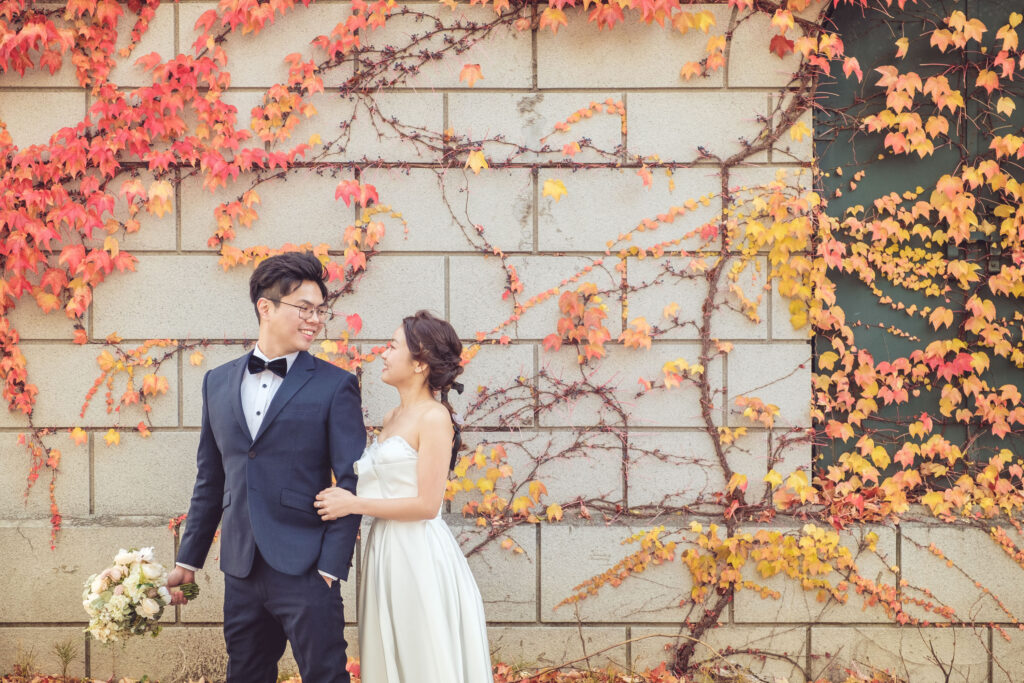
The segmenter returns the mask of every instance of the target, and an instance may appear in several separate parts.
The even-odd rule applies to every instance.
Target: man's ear
[[[270,309],[272,302],[265,298],[260,297],[257,301],[256,305],[259,312],[261,322],[269,316]]]

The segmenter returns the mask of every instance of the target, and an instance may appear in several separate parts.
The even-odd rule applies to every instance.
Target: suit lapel
[[[253,442],[258,441],[263,434],[289,400],[297,393],[312,376],[315,365],[311,356],[306,352],[300,351],[286,375],[281,385],[275,394]]]
[[[228,387],[230,395],[228,400],[232,407],[232,410],[244,434],[251,439],[252,439],[248,425],[244,415],[241,398],[241,384],[247,369],[248,360],[253,352],[249,352],[235,361],[235,366],[232,370],[232,381],[228,383]]]

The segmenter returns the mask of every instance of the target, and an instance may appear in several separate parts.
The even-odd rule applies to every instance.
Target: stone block
[[[119,52],[130,45],[132,28],[137,20],[137,15],[128,10],[118,21],[118,38],[114,52],[116,65],[111,71],[109,80],[123,88],[139,87],[152,84],[152,72],[147,72],[134,63],[140,58],[155,52],[160,55],[162,62],[171,59],[176,55],[175,43],[176,31],[175,23],[176,5],[168,4],[157,7],[155,14],[148,27],[131,54],[127,57],[121,57]],[[183,45],[180,51],[191,54],[187,46]]]
[[[120,516],[151,515],[173,517],[187,512],[196,472],[196,451],[199,440],[199,431],[158,431],[145,438],[137,434],[125,434],[118,446],[97,445],[95,451],[94,512],[99,515],[116,515]]]
[[[803,123],[808,133],[798,139],[793,139],[788,130],[784,131],[773,147],[771,158],[773,163],[810,162],[814,155],[814,119],[812,110],[808,108],[797,118],[797,124]],[[773,111],[775,125],[780,125],[782,112],[789,107],[793,97],[780,98],[779,94],[773,94],[772,99],[773,105],[781,100],[781,106],[778,107],[778,111]]]
[[[530,380],[533,376],[533,348],[527,345],[483,346],[458,379],[466,386],[463,395],[451,394],[449,398],[454,408],[463,415],[470,427],[491,427],[505,424],[515,426],[531,423],[533,418],[533,399],[529,389],[518,381],[519,376]],[[385,414],[399,402],[396,389],[380,381],[380,361],[364,367],[362,378],[363,406],[367,416],[367,425],[380,426]],[[505,393],[498,392],[508,388],[512,390]]]
[[[16,69],[11,68],[7,71],[0,74],[0,87],[69,88],[76,88],[80,87],[71,59],[70,51],[63,54],[62,66],[52,76],[48,68],[39,66],[38,54],[34,54],[32,59],[36,67],[25,71],[24,76],[19,75]],[[41,12],[63,12],[66,6],[62,3],[41,3],[35,3],[32,9]],[[5,92],[4,98],[8,97]]]
[[[442,93],[400,92],[396,93],[380,93],[360,98],[344,153],[345,158],[353,160],[384,161],[392,162],[405,161],[432,162],[440,160],[441,152],[438,146],[444,127],[444,105]],[[428,145],[412,136],[436,137]]]
[[[73,321],[66,316],[62,309],[45,314],[31,297],[26,296],[16,303],[16,308],[8,311],[7,317],[11,324],[18,332],[22,341],[35,340],[54,340],[69,341],[73,338],[74,332]],[[88,328],[92,310],[88,310],[83,320]]]
[[[658,259],[628,259],[627,276],[630,288],[627,298],[630,321],[641,316],[654,327],[667,330],[659,339],[699,339],[703,318],[702,308],[709,297],[709,283],[705,273],[692,270],[690,266],[695,257],[668,256]],[[729,258],[725,264],[712,305],[710,335],[719,339],[766,339],[768,330],[767,309],[768,294],[765,290],[766,265],[763,259],[755,258],[745,264],[739,259]],[[681,327],[669,328],[673,323],[664,317],[663,309],[671,303],[679,305],[676,314]],[[720,257],[716,253],[696,256],[712,267]],[[757,320],[750,318],[741,296],[753,305],[751,312]],[[732,267],[743,268],[732,281]]]
[[[248,292],[248,282],[252,267],[239,266],[226,271],[218,264],[218,255],[212,253],[208,255],[150,254],[139,255],[136,272],[113,276],[94,293],[94,334],[99,338],[114,332],[127,339],[166,338],[189,339],[219,339],[256,337],[257,328]],[[139,306],[137,302],[146,302],[146,306]]]
[[[417,310],[426,309],[440,316],[445,316],[445,290],[446,266],[444,256],[418,256],[389,254],[376,256],[369,260],[365,271],[355,286],[355,292],[337,298],[333,307],[337,317],[326,326],[327,338],[338,339],[346,327],[345,316],[354,313],[360,314],[363,325],[360,334],[354,341],[358,343],[364,340],[389,340],[405,316],[413,315]],[[379,363],[373,370],[379,372]]]
[[[85,637],[81,627],[44,627],[0,627],[0,670],[6,674],[12,673],[15,664],[21,665],[31,662],[35,672],[44,675],[58,675],[63,673],[60,662],[54,650],[56,644],[72,643],[77,649],[77,656],[70,661],[67,670],[68,676],[81,677],[85,675]]]
[[[724,624],[703,634],[691,660],[695,664],[743,680],[749,675],[751,680],[801,682],[806,680],[803,673],[807,656],[807,628],[802,626],[740,626]],[[657,667],[662,662],[671,662],[675,650],[681,642],[668,628],[632,627],[631,634],[632,671],[641,671]],[[774,655],[766,657],[759,653]]]
[[[777,32],[770,26],[770,17],[762,12],[742,12],[737,18],[729,51],[728,70],[728,86],[735,88],[781,88],[789,84],[802,62],[800,53],[791,53],[781,59],[769,51],[769,38]]]
[[[734,621],[738,623],[752,622],[799,623],[807,622],[822,623],[888,623],[892,620],[879,605],[869,606],[865,604],[866,597],[859,595],[851,584],[847,592],[849,597],[846,603],[842,604],[830,599],[826,602],[818,602],[816,590],[805,590],[798,580],[783,573],[766,579],[757,571],[757,560],[749,560],[742,570],[744,578],[778,592],[779,598],[763,598],[754,590],[742,590],[737,593],[734,602]],[[894,585],[897,580],[890,567],[895,565],[897,560],[895,531],[887,527],[862,526],[839,533],[839,544],[849,549],[860,575],[878,584]],[[846,577],[847,571],[836,570],[823,577],[835,586]],[[865,537],[871,530],[878,535],[876,553],[867,548]],[[742,530],[754,534],[759,529],[751,527]],[[785,530],[775,525],[770,530]]]
[[[533,242],[533,180],[528,169],[486,170],[475,176],[470,170],[456,169],[440,172],[428,169],[369,169],[361,174],[361,181],[376,186],[381,203],[401,213],[408,226],[397,219],[384,219],[387,231],[379,246],[380,251],[438,251],[447,253],[481,251],[489,244],[506,252],[531,250]],[[471,282],[454,280],[454,288],[461,297],[478,291]]]
[[[302,158],[308,161],[312,160],[334,162],[349,161],[352,157],[345,152],[351,138],[351,129],[358,109],[355,97],[340,94],[336,88],[329,88],[325,92],[312,94],[308,99],[317,112],[310,118],[302,116],[288,138],[273,144],[274,149],[288,149],[300,143],[310,144],[311,148]],[[244,109],[244,127],[251,127],[251,107],[262,104],[262,95]],[[311,144],[313,135],[319,136],[320,140],[319,144]]]
[[[541,251],[583,251],[604,253],[608,248],[615,252],[633,245],[645,247],[685,237],[681,247],[688,249],[700,248],[704,242],[698,235],[686,237],[706,222],[719,220],[721,207],[715,196],[720,190],[721,184],[717,169],[702,167],[693,169],[679,169],[674,175],[675,189],[670,188],[667,178],[656,173],[652,185],[645,188],[633,170],[594,169],[573,173],[562,170],[544,169],[539,178],[541,186],[549,178],[562,180],[568,192],[557,201],[541,195],[538,200],[538,246]],[[628,241],[621,241],[620,236],[642,226],[644,219],[655,220],[659,214],[667,214],[672,206],[683,206],[687,200],[710,196],[709,206],[699,205],[695,210],[649,233],[639,232]]]
[[[31,457],[26,447],[18,444],[18,433],[1,433],[0,439],[0,517],[6,519],[31,518],[38,520],[48,519],[51,515],[49,489],[51,470],[44,465],[31,489],[26,492],[31,464]],[[67,518],[89,515],[89,489],[90,469],[88,444],[76,445],[65,431],[44,438],[47,447],[59,449],[61,455],[54,494],[61,514]]]
[[[323,58],[323,51],[307,47],[316,36],[329,34],[335,25],[345,21],[351,12],[349,3],[331,3],[296,6],[282,16],[275,16],[273,22],[268,22],[259,33],[242,34],[241,29],[230,35],[223,46],[228,56],[226,70],[231,73],[231,86],[236,87],[266,87],[278,83],[287,83],[288,66],[284,60],[285,56],[299,50],[306,60],[315,55],[318,62]],[[216,2],[190,2],[179,5],[179,51],[189,54],[199,32],[194,27],[200,16],[208,10],[217,8]],[[338,85],[348,79],[353,73],[351,62],[346,62],[323,73],[325,88]]]
[[[709,436],[703,431],[646,432],[630,431],[629,441],[627,482],[630,506],[689,506],[715,502],[714,495],[725,492],[726,481]],[[726,457],[731,469],[748,476],[748,497],[759,486],[764,487],[765,436],[748,435],[727,449]],[[758,462],[761,470],[758,475]]]
[[[238,248],[266,245],[274,249],[285,244],[328,244],[332,250],[341,251],[345,245],[343,238],[345,228],[354,222],[356,213],[339,199],[335,200],[335,190],[340,180],[353,177],[351,173],[336,174],[329,169],[298,168],[289,172],[284,180],[276,179],[259,185],[255,190],[259,196],[260,204],[254,207],[259,216],[250,229],[236,224],[236,236],[231,245]],[[242,179],[226,188],[219,188],[212,193],[203,187],[200,178],[182,181],[182,245],[185,250],[208,250],[207,242],[217,229],[215,210],[219,204],[236,200],[252,178]],[[397,221],[385,219],[389,229],[393,229]]]
[[[565,8],[570,22],[555,34],[545,29],[537,33],[537,72],[538,86],[543,89],[568,87],[683,88],[721,87],[724,83],[722,70],[713,73],[707,78],[693,78],[688,81],[679,76],[685,62],[701,60],[706,55],[705,48],[709,35],[725,34],[729,28],[730,8],[708,3],[686,6],[689,12],[709,11],[716,19],[708,34],[693,30],[682,35],[671,25],[660,27],[630,19],[617,25],[610,38],[593,23],[588,22],[583,9]]]
[[[692,365],[698,363],[700,348],[696,343],[656,343],[651,350],[638,350],[615,346],[606,347],[606,357],[585,366],[578,366],[576,349],[565,347],[556,352],[541,351],[539,388],[548,395],[541,409],[540,424],[544,426],[581,426],[602,423],[616,425],[622,422],[621,414],[608,408],[594,392],[596,388],[608,388],[633,426],[705,427],[700,404],[700,392],[694,384],[689,383],[668,390],[660,389],[643,392],[638,380],[663,381],[663,364],[681,358]],[[723,370],[720,360],[713,360],[706,371],[713,395],[712,420],[717,424],[721,418],[720,394],[723,380]],[[567,398],[566,393],[573,384],[582,384]]]
[[[737,343],[728,357],[729,419],[731,425],[751,426],[761,424],[741,415],[744,409],[734,404],[737,397],[759,398],[766,403],[778,406],[780,413],[775,418],[775,425],[780,427],[810,426],[811,376],[811,352],[809,344],[796,342],[786,343],[777,342],[769,344],[757,344]]]
[[[836,627],[814,626],[811,633],[812,653],[812,674],[818,679],[835,682],[848,680],[847,668],[851,669],[853,673],[870,676],[872,672],[888,671],[900,680],[927,683],[952,682],[962,683],[988,681],[988,629],[953,628],[919,628],[887,626]]]
[[[992,638],[992,661],[993,683],[1013,683],[1024,680],[1024,659],[1020,656],[1024,642],[1024,635],[1017,629],[1005,629],[1005,636],[998,631],[994,632]]]
[[[129,252],[163,250],[174,251],[177,247],[177,214],[180,208],[175,197],[171,211],[161,216],[148,213],[144,208],[135,215],[140,224],[139,230],[133,233],[117,232],[112,235],[119,241],[119,248]],[[112,216],[121,222],[130,218],[127,201],[121,191],[122,181],[114,181],[107,192],[116,197]],[[152,173],[140,170],[134,175],[145,188],[149,188],[156,179]],[[95,248],[101,248],[107,235],[98,230],[90,244]]]
[[[365,86],[373,90],[384,88],[410,88],[428,90],[468,87],[459,79],[463,64],[479,64],[484,78],[478,82],[478,87],[493,88],[530,88],[532,80],[532,50],[530,33],[517,31],[506,25],[499,25],[481,40],[479,35],[460,31],[458,26],[485,25],[496,18],[491,7],[458,6],[453,9],[436,5],[403,3],[394,9],[383,27],[362,32],[361,58],[367,62],[375,63],[381,59],[381,50],[390,48],[407,54],[392,68],[376,73]],[[442,50],[438,59],[420,56],[436,54]],[[431,38],[426,34],[436,32]]]
[[[0,99],[0,121],[4,122],[11,137],[13,144],[23,149],[36,144],[46,144],[52,135],[65,127],[73,127],[83,120],[86,112],[86,95],[84,91],[5,91]]]
[[[617,502],[623,499],[622,443],[615,434],[589,429],[576,431],[467,432],[464,436],[468,455],[480,444],[488,455],[494,446],[500,444],[508,455],[506,463],[512,468],[511,478],[497,480],[495,491],[505,497],[527,495],[529,481],[535,480],[544,484],[547,493],[542,495],[539,509],[541,513],[553,502],[568,507],[572,501],[598,499]],[[452,512],[459,512],[468,500],[481,500],[480,492],[475,490],[458,494],[453,501]],[[486,473],[472,467],[466,475],[475,480],[480,480]],[[566,514],[572,516],[577,513],[567,509]]]
[[[759,92],[686,91],[682,92],[639,92],[630,95],[627,111],[630,151],[644,155],[658,154],[662,160],[684,162],[697,160],[700,156],[699,147],[724,160],[745,150],[746,146],[755,144],[764,131],[768,110],[768,93]],[[751,155],[745,160],[751,162],[766,161],[767,153],[762,151]]]
[[[492,661],[531,668],[556,667],[574,662],[571,667],[581,669],[596,669],[612,665],[624,670],[627,658],[625,645],[618,645],[627,641],[625,628],[604,626],[598,627],[530,626],[495,626],[487,629]]]
[[[537,580],[538,562],[536,528],[528,524],[512,528],[507,534],[490,542],[467,558],[483,600],[486,619],[490,622],[535,622],[537,614]],[[448,521],[464,552],[470,553],[486,539],[486,531],[472,524],[472,519],[466,520],[448,517]],[[503,549],[500,542],[507,538],[515,545],[510,549]]]
[[[557,332],[560,312],[557,293],[523,311],[518,320],[496,333],[491,333],[497,326],[511,318],[515,311],[513,300],[500,298],[508,284],[508,275],[497,258],[477,256],[450,257],[450,303],[452,323],[461,333],[471,338],[479,331],[496,337],[505,334],[516,340],[541,339]],[[544,255],[540,256],[509,256],[506,262],[515,269],[524,289],[515,297],[520,304],[555,287],[561,291],[574,291],[584,283],[593,283],[602,293],[607,317],[603,322],[614,340],[621,330],[621,307],[619,302],[620,276],[609,264],[596,266],[594,258]],[[578,275],[576,283],[561,285],[564,281]],[[584,273],[585,268],[591,268],[590,272]]]
[[[209,681],[224,681],[227,669],[227,658],[222,629],[216,627],[188,628],[166,626],[157,638],[133,638],[123,645],[91,642],[91,675],[98,680],[120,680],[123,676],[135,680],[146,676],[161,683],[182,683],[204,677]]]
[[[1021,569],[991,538],[987,529],[974,529],[962,524],[903,524],[901,576],[910,585],[905,590],[908,596],[919,597],[936,604],[949,606],[955,610],[955,621],[969,622],[1006,621],[1024,613],[1024,596],[1018,588]],[[916,606],[907,605],[907,612],[914,616],[935,621],[945,621]],[[1006,534],[1020,547],[1023,539],[1010,527],[1005,527]],[[946,559],[935,556],[928,548],[933,543]],[[921,596],[920,588],[930,589],[932,596]],[[1005,605],[1009,615],[996,603],[997,598]],[[947,559],[953,566],[947,566]]]
[[[107,347],[98,344],[74,345],[37,342],[20,344],[27,361],[29,380],[39,388],[33,417],[36,424],[54,427],[90,426],[101,427],[119,426],[126,429],[134,428],[139,421],[146,419],[146,415],[137,404],[124,407],[117,413],[107,414],[104,395],[106,389],[102,386],[93,397],[84,415],[79,417],[88,392],[102,372],[97,363],[97,358]],[[176,366],[173,360],[164,363],[157,373],[168,378],[169,389],[166,393],[150,398],[152,409],[148,416],[154,426],[169,426],[178,424]],[[118,400],[126,388],[127,377],[122,373],[114,378],[112,393],[114,400]],[[0,412],[0,426],[18,427],[21,423],[17,413]],[[135,383],[136,390],[141,390],[141,373],[137,373]],[[126,342],[124,348],[131,349],[136,346]]]
[[[623,142],[621,120],[618,114],[595,114],[574,124],[569,131],[560,132],[555,129],[555,124],[566,121],[572,114],[595,103],[621,100],[621,93],[605,91],[563,93],[547,92],[513,93],[491,92],[456,92],[448,95],[448,123],[457,136],[466,136],[479,143],[490,163],[567,158],[561,153],[564,145],[586,138],[595,149],[584,147],[571,158],[579,162],[594,162],[607,161],[607,157],[599,152],[613,153]]]
[[[65,524],[55,548],[51,550],[49,520],[10,522],[0,527],[0,561],[3,566],[17,569],[0,575],[0,591],[5,595],[4,614],[20,622],[35,623],[58,622],[87,624],[88,617],[80,602],[85,581],[92,575],[111,565],[120,548],[154,546],[157,561],[167,567],[173,563],[173,546],[171,534],[164,523],[150,526],[74,526]],[[165,612],[162,621],[167,622],[173,619]]]
[[[623,544],[623,540],[642,529],[622,526],[601,526],[550,525],[541,527],[541,552],[543,567],[541,578],[541,622],[561,622],[678,622],[685,618],[686,609],[679,607],[680,601],[689,596],[691,583],[688,572],[676,562],[648,566],[643,572],[627,577],[619,587],[605,584],[596,595],[589,595],[583,600],[556,608],[559,603],[577,592],[576,586],[611,568],[624,557],[639,549],[635,544]],[[679,543],[676,553],[682,552],[687,543]]]

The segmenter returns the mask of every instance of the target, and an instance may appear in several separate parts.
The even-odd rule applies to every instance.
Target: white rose
[[[93,581],[91,585],[91,592],[98,595],[105,591],[107,587],[107,581],[105,577],[101,576],[97,576]]]
[[[148,580],[152,581],[161,578],[164,573],[163,567],[158,564],[147,563],[142,565],[141,566],[141,574]]]
[[[116,565],[130,565],[135,559],[135,553],[121,548],[114,559]]]
[[[138,551],[136,551],[136,555],[139,560],[143,562],[152,563],[155,561],[154,548],[152,547],[145,547]]]
[[[125,574],[125,572],[123,568],[119,566],[114,566],[109,569],[105,572],[113,582],[117,582],[121,580]]]
[[[138,604],[136,610],[138,614],[148,619],[154,618],[159,612],[162,606],[156,600],[147,597],[141,600]]]
[[[171,595],[169,591],[166,587],[162,586],[158,589],[159,598],[166,604],[170,604],[171,600]]]

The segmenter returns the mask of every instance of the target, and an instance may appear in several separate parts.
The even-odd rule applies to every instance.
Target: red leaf
[[[776,54],[779,58],[783,58],[787,54],[794,51],[795,43],[791,40],[780,34],[777,34],[771,40],[769,46],[770,51]]]

